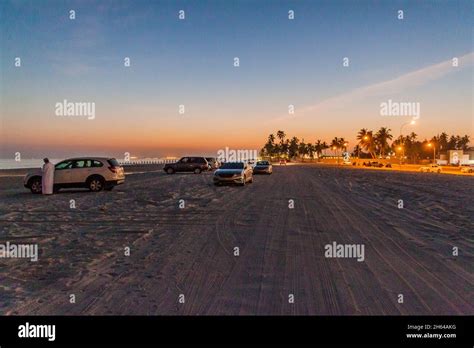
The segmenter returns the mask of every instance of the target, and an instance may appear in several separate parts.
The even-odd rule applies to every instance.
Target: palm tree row
[[[269,135],[266,143],[260,152],[262,156],[268,157],[289,158],[291,159],[300,156],[303,160],[307,155],[312,159],[314,159],[315,154],[318,159],[321,157],[324,150],[330,147],[327,143],[321,140],[317,140],[314,144],[305,142],[304,139],[300,140],[296,137],[292,137],[291,139],[287,139],[284,131],[278,130],[276,137],[273,133]]]
[[[467,150],[469,145],[470,137],[466,135],[462,137],[458,135],[452,135],[449,137],[445,132],[431,138],[431,140],[418,141],[415,133],[399,137],[390,144],[389,143],[393,138],[390,128],[382,127],[377,132],[364,128],[358,132],[356,137],[358,141],[352,153],[352,157],[371,158],[384,158],[388,155],[393,155],[403,148],[403,154],[414,161],[419,159],[426,155],[428,149],[426,145],[434,146],[438,154],[442,151],[458,149]],[[314,143],[308,143],[295,137],[288,139],[284,131],[278,130],[277,135],[270,134],[265,145],[261,150],[261,155],[266,157],[291,158],[301,157],[303,161],[306,156],[313,159],[315,154],[319,161],[325,149],[331,149],[338,157],[341,150],[347,151],[347,141],[343,138],[335,137],[329,144],[319,139]]]

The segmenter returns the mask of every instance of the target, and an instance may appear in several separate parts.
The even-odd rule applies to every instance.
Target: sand
[[[92,193],[80,190],[64,191],[52,196],[31,195],[23,186],[21,176],[0,176],[0,242],[38,243],[40,255],[37,263],[22,259],[0,259],[0,314],[101,315],[284,315],[473,314],[474,177],[370,170],[314,164],[275,166],[273,176],[255,176],[254,183],[243,187],[214,187],[210,173],[165,175],[158,166],[128,168],[126,183],[109,192]],[[334,243],[359,243],[365,246],[364,262],[349,258],[325,258],[324,245]],[[453,246],[459,247],[459,256],[452,256]],[[130,247],[131,256],[124,256],[124,247]],[[70,209],[70,199],[75,199],[76,209]],[[404,209],[398,209],[398,199],[403,199]],[[75,295],[77,303],[70,303],[70,293]],[[178,207],[181,198],[185,204],[184,210]],[[289,209],[289,200],[294,200],[294,209]],[[234,247],[239,247],[239,256],[234,255]],[[294,295],[294,303],[289,303],[289,295]],[[180,293],[184,295],[184,303],[179,302]],[[399,294],[403,294],[403,303],[398,302]]]

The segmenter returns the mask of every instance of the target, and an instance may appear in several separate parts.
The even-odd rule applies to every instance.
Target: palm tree
[[[304,156],[306,155],[307,147],[305,141],[304,143],[304,139],[302,139],[301,143],[300,143],[298,148],[298,152],[303,162],[304,162]]]
[[[314,147],[314,151],[316,152],[319,162],[323,151],[329,147],[326,143],[318,139],[315,144]]]
[[[271,133],[268,137],[267,143],[264,146],[261,151],[261,155],[262,154],[269,156],[270,158],[274,156],[277,149],[277,147],[274,142],[275,138],[276,137],[272,134]]]
[[[332,150],[337,150],[339,148],[340,142],[338,137],[335,137],[331,142],[330,147],[331,145]]]
[[[306,144],[306,151],[309,155],[311,160],[315,159],[314,158],[315,147],[311,143],[307,143],[309,144]]]
[[[466,135],[462,136],[464,137],[460,137],[459,144],[460,148],[465,151],[469,150],[468,149],[468,145],[470,141],[470,136]]]
[[[359,144],[355,144],[357,145],[353,148],[353,152],[351,154],[352,157],[356,157],[359,158],[360,153],[361,149]]]
[[[439,146],[439,150],[447,150],[448,146],[448,134],[444,132],[443,132],[438,136]]]
[[[340,138],[336,137],[332,140],[331,144],[331,148],[336,151],[337,161],[339,164],[339,149],[343,148],[346,144],[344,138]]]
[[[379,148],[381,156],[383,159],[385,156],[385,151],[388,147],[388,140],[390,140],[394,137],[390,133],[391,129],[389,129],[386,127],[381,127],[375,136],[375,141]]]
[[[284,151],[284,140],[286,136],[285,132],[280,130],[277,131],[277,136],[280,141],[279,154],[280,156]]]
[[[277,136],[279,139],[280,140],[280,144],[283,144],[284,140],[286,136],[285,132],[280,130],[278,131],[277,132]]]
[[[268,138],[268,142],[270,143],[274,143],[275,139],[275,135],[274,134],[270,134]]]
[[[358,133],[357,138],[359,141],[359,145],[361,149],[365,149],[370,154],[372,158],[375,158],[375,144],[373,134],[373,132],[366,129],[367,128],[362,128]]]
[[[299,140],[297,137],[293,137],[290,141],[289,143],[288,150],[288,155],[290,159],[296,157],[296,156],[298,152],[299,144]]]

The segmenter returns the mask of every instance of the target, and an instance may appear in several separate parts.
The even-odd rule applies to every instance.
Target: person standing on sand
[[[54,174],[55,167],[54,166],[49,160],[48,158],[44,158],[44,164],[42,170],[42,194],[53,194]]]

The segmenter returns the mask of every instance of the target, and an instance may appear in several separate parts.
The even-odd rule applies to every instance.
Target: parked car
[[[117,185],[123,184],[125,180],[125,174],[123,168],[115,158],[99,157],[83,157],[81,158],[75,158],[67,159],[56,164],[54,174],[54,183],[53,188],[56,193],[63,188],[87,188],[91,191],[99,192],[103,189],[109,191]],[[24,186],[32,191],[32,193],[38,194],[42,192],[42,171],[39,169],[27,174],[24,179]]]
[[[372,161],[365,163],[364,161],[363,165],[366,166],[371,167],[375,167],[382,168],[384,165],[383,164],[376,161]]]
[[[384,166],[387,168],[392,168],[392,167],[391,163],[389,163]]]
[[[199,174],[203,171],[209,170],[209,165],[205,157],[182,157],[178,162],[166,164],[163,169],[168,174],[172,174],[178,172],[194,172],[195,174]]]
[[[217,159],[212,157],[206,157],[206,159],[208,163],[211,170],[213,170],[219,168],[219,164],[220,165]]]
[[[287,161],[283,159],[281,160],[280,160],[279,164],[282,165],[286,165],[287,163]]]
[[[429,165],[420,167],[420,172],[432,172],[441,173],[442,169],[438,164],[431,164]]]
[[[253,174],[272,174],[272,168],[273,170],[272,164],[268,161],[257,161],[255,166],[253,168]]]
[[[474,166],[470,165],[472,166],[464,166],[461,168],[461,172],[464,173],[474,173]]]
[[[245,163],[241,162],[229,162],[224,164],[219,168],[214,173],[213,181],[215,185],[228,184],[238,184],[244,186],[247,182],[252,183],[253,181],[253,172],[251,166]]]

